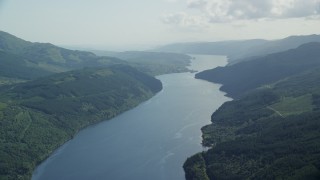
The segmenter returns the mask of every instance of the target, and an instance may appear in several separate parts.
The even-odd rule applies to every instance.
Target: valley
[[[219,91],[219,85],[204,81],[194,79],[194,73],[177,73],[158,76],[156,77],[163,83],[163,89],[153,97],[135,108],[111,119],[89,127],[81,131],[71,140],[56,151],[34,171],[32,180],[48,179],[46,180],[65,179],[136,179],[147,180],[151,179],[160,180],[170,179],[183,180],[184,176],[182,165],[186,158],[197,152],[202,150],[201,141],[201,133],[200,128],[209,123],[212,108],[216,109],[224,102],[229,100],[223,92]],[[209,67],[222,66],[226,64],[226,59],[222,56],[196,56],[190,55],[196,58],[191,61],[190,69],[197,70],[203,70]]]
[[[320,71],[320,47],[318,35],[294,36],[272,41],[262,40],[227,41],[217,42],[172,44],[150,51],[130,51],[120,52],[94,51],[90,52],[65,49],[49,43],[35,43],[23,40],[5,32],[0,31],[0,136],[0,179],[89,179],[93,177],[100,179],[108,178],[115,179],[212,179],[318,179],[320,175],[319,133]],[[228,65],[225,56],[217,56],[212,54],[228,55]],[[188,55],[179,53],[197,53]]]

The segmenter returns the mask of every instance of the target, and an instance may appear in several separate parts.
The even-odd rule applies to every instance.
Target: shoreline
[[[39,166],[46,162],[46,161],[50,159],[50,157],[56,153],[61,150],[62,147],[71,141],[83,130],[97,125],[106,121],[109,121],[118,116],[119,116],[124,113],[133,109],[146,102],[155,96],[163,90],[163,88],[158,92],[156,93],[144,100],[133,106],[123,111],[122,111],[115,115],[106,119],[107,118],[102,118],[101,120],[85,126],[78,130],[68,139],[59,145],[45,157],[42,161],[35,165],[35,169],[34,167],[31,174],[31,180],[35,179],[34,178],[34,174],[36,173],[37,175],[37,171],[39,167]]]

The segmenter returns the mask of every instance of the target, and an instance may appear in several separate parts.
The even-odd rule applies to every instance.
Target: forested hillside
[[[290,50],[283,52],[268,55],[264,57],[260,58],[251,61],[238,63],[236,64],[224,67],[219,67],[211,70],[207,70],[196,74],[196,78],[207,80],[209,81],[223,84],[221,90],[226,91],[230,97],[237,98],[249,91],[259,87],[263,85],[275,82],[282,79],[302,72],[320,65],[320,43],[308,43],[301,46],[295,49]]]
[[[138,69],[138,70],[153,76],[170,73],[185,72],[190,71],[186,67],[190,62],[191,57],[183,54],[135,51],[131,52],[107,53],[103,51],[95,51],[96,55],[91,52],[65,49],[48,43],[34,43],[24,40],[2,31],[0,31],[0,62],[1,66],[0,77],[0,85],[30,80],[56,73],[64,72],[72,70],[79,69],[86,67],[106,67],[110,65],[119,64],[129,65]]]
[[[151,97],[162,89],[162,85],[160,81],[134,68],[127,62],[117,58],[97,56],[90,52],[70,50],[58,47],[48,43],[34,43],[26,41],[4,32],[0,31],[0,132],[0,179],[30,179],[33,169],[57,148],[72,137],[81,129],[89,125],[108,119],[136,106]]]
[[[239,88],[228,92],[232,95],[240,91],[236,99],[222,105],[211,117],[212,124],[202,127],[203,137],[203,145],[211,148],[207,151],[200,153],[189,158],[184,165],[187,179],[313,179],[320,179],[320,173],[320,110],[319,106],[320,84],[320,59],[318,43],[311,43],[286,52],[270,55],[265,58],[255,62],[241,63],[226,68],[228,72],[237,72],[228,78],[236,78],[233,82],[228,81],[227,75],[214,74],[219,78],[223,77],[222,83],[226,82],[236,88],[232,83],[236,83],[241,86],[241,83],[254,84],[251,88],[243,89]],[[267,69],[269,73],[262,69]]]
[[[0,179],[30,179],[32,172],[36,166],[47,157],[57,148],[76,134],[81,129],[91,124],[99,122],[103,120],[109,119],[133,107],[146,100],[163,88],[160,81],[136,70],[132,67],[120,65],[115,65],[107,68],[90,68],[62,73],[19,84],[0,87],[0,156]]]

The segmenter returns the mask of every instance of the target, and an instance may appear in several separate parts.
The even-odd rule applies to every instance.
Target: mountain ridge
[[[290,36],[282,39],[272,40],[255,39],[249,40],[224,41],[210,42],[198,42],[180,43],[165,45],[155,50],[159,51],[163,51],[184,53],[221,55],[226,55],[228,58],[229,64],[233,64],[244,61],[252,60],[257,57],[264,56],[268,54],[279,52],[295,48],[297,48],[299,45],[314,41],[320,42],[320,35],[313,34],[311,35],[300,35]]]
[[[22,63],[25,63],[24,68],[27,70],[31,68],[47,72],[47,74],[51,74],[89,67],[94,67],[107,66],[117,64],[121,64],[133,66],[141,71],[153,76],[170,73],[185,72],[189,71],[186,67],[190,62],[191,57],[186,55],[174,53],[144,52],[122,52],[112,54],[103,52],[71,50],[59,47],[50,43],[42,43],[26,41],[8,33],[0,31],[0,52],[4,52],[13,56],[16,56],[16,61],[21,60]],[[137,57],[134,59],[128,58],[128,54]],[[119,57],[114,57],[111,55],[116,55]],[[0,60],[5,58],[0,56]],[[40,73],[38,77],[42,77]],[[21,79],[25,81],[29,79]],[[122,55],[127,54],[126,57]],[[1,71],[0,73],[0,79],[1,77]],[[120,58],[124,57],[124,59]],[[28,71],[32,73],[34,72]]]

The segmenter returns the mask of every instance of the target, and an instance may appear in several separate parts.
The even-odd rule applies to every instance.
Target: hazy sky
[[[49,42],[59,45],[76,45],[102,49],[104,48],[112,50],[119,49],[126,49],[145,48],[156,45],[174,42],[199,41],[212,41],[238,39],[248,39],[257,38],[272,39],[281,38],[292,35],[311,34],[320,34],[320,0],[0,0],[0,29],[30,41]]]

